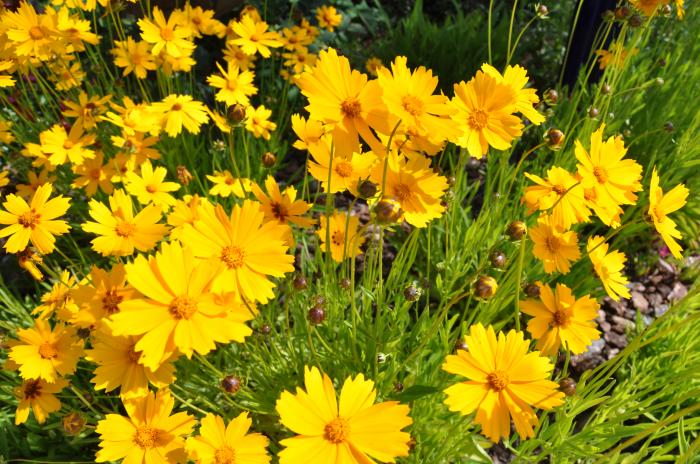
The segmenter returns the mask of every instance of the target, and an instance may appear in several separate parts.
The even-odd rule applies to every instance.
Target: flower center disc
[[[477,109],[470,114],[468,118],[468,124],[472,129],[476,130],[480,130],[487,126],[488,120],[488,115],[482,109]]]
[[[558,327],[564,327],[568,326],[570,318],[568,314],[565,312],[561,310],[557,310],[553,315],[553,322],[552,320],[553,325],[557,326]]]
[[[335,444],[341,443],[347,439],[350,432],[350,426],[347,420],[342,418],[338,417],[326,425],[324,431],[324,438],[328,441]]]
[[[57,357],[58,353],[55,347],[51,343],[45,342],[39,346],[39,353],[42,358],[47,359],[53,359]]]
[[[235,452],[230,448],[226,447],[221,449],[216,450],[214,457],[214,464],[235,464]]]
[[[353,172],[352,164],[346,161],[341,161],[335,166],[335,170],[338,175],[345,178],[351,176]]]
[[[35,212],[36,211],[32,209],[22,214],[18,218],[18,223],[26,228],[34,229],[37,225],[41,216]]]
[[[349,98],[341,103],[341,111],[345,117],[351,118],[355,118],[360,116],[361,110],[361,103],[354,98]]]
[[[132,224],[127,222],[119,222],[115,228],[115,232],[118,236],[123,237],[129,237],[133,232],[135,228],[136,227]]]
[[[168,308],[170,313],[174,318],[178,320],[183,319],[188,319],[195,313],[197,309],[197,305],[195,300],[191,299],[187,296],[177,296],[171,303]]]
[[[102,300],[103,305],[103,309],[108,315],[112,315],[119,312],[119,305],[123,300],[123,296],[118,294],[114,289],[109,289],[106,293]]]
[[[402,106],[404,110],[413,116],[417,116],[423,112],[423,104],[419,99],[414,96],[410,95],[405,95],[407,96],[402,97]]]
[[[133,438],[134,443],[135,443],[140,447],[144,449],[151,448],[155,446],[158,440],[160,431],[149,426],[142,426],[137,428],[137,430]]]
[[[237,246],[227,246],[222,249],[220,259],[230,268],[241,268],[245,263],[245,251]]]
[[[487,381],[491,389],[496,392],[499,392],[506,388],[509,382],[509,378],[505,372],[497,370],[487,375]]]

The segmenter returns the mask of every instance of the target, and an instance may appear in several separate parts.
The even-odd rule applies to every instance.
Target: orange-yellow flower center
[[[593,173],[596,178],[598,182],[602,184],[606,182],[608,178],[608,175],[605,169],[601,167],[597,166],[593,168]]]
[[[341,103],[341,111],[345,117],[351,118],[355,118],[360,116],[361,110],[361,106],[360,102],[356,99],[351,97],[347,99]]]
[[[413,194],[409,186],[405,184],[397,184],[394,188],[394,194],[399,200],[399,201],[403,202],[410,198]]]
[[[404,110],[413,116],[416,116],[423,113],[423,104],[421,100],[414,96],[410,95],[407,95],[402,97],[401,103]]]
[[[152,184],[148,184],[146,187],[147,192],[151,193],[152,194],[157,192],[157,185]]]
[[[653,213],[656,218],[657,222],[662,222],[666,219],[666,215],[664,211],[660,208],[658,206],[652,209]]]
[[[123,300],[123,296],[118,294],[115,289],[111,289],[106,292],[104,297],[102,299],[103,309],[109,317],[110,316],[120,311],[119,305]]]
[[[567,190],[568,189],[564,186],[559,184],[552,186],[552,190],[560,196],[565,194]]]
[[[225,184],[228,185],[233,185],[235,181],[233,178],[229,177],[227,177],[224,181]]]
[[[474,130],[480,130],[486,127],[488,123],[488,116],[486,112],[480,109],[475,109],[469,116],[467,122],[470,127]]]
[[[285,222],[289,214],[287,209],[282,203],[272,202],[270,206],[272,211],[273,216],[281,222]]]
[[[182,109],[182,105],[180,103],[176,103],[172,105],[171,110],[172,111],[180,111]]]
[[[557,327],[566,327],[569,325],[570,317],[566,312],[561,310],[556,310],[553,315],[552,324]]]
[[[244,250],[237,246],[227,246],[222,249],[220,259],[230,268],[238,268],[242,267],[245,263],[245,259],[246,255]]]
[[[337,163],[334,170],[340,176],[345,178],[351,176],[353,172],[352,164],[350,162],[346,161],[339,161],[341,162]]]
[[[53,344],[47,342],[43,342],[39,347],[39,353],[42,358],[47,359],[53,359],[58,356],[58,352]]]
[[[227,89],[232,91],[236,89],[238,85],[237,81],[229,79],[228,81],[227,79],[226,87]]]
[[[166,41],[170,41],[174,39],[174,33],[173,29],[169,27],[166,27],[162,29],[160,34],[162,39]]]
[[[509,382],[509,378],[505,372],[497,370],[487,375],[487,382],[490,388],[495,392],[499,392],[506,388]]]
[[[324,431],[324,438],[330,442],[334,444],[341,443],[347,439],[350,433],[350,427],[349,422],[345,419],[338,417],[326,425]]]
[[[234,450],[228,447],[216,450],[214,456],[214,464],[235,464],[235,458],[236,456]]]
[[[34,26],[29,29],[29,33],[30,37],[34,40],[39,40],[44,39],[45,35],[41,27],[39,26]]]
[[[127,358],[131,364],[138,364],[138,362],[140,358],[140,352],[136,352],[135,349],[135,344],[132,344],[127,351]]]
[[[197,308],[196,301],[192,299],[185,295],[175,298],[170,304],[168,309],[170,313],[174,318],[178,320],[183,319],[188,319],[196,312]]]
[[[41,395],[41,391],[40,380],[30,380],[25,383],[23,388],[23,392],[25,399],[33,399]]]
[[[115,228],[115,233],[120,237],[128,237],[134,232],[135,228],[134,224],[127,222],[123,221],[119,222]]]
[[[38,225],[41,215],[37,213],[34,209],[30,209],[30,210],[23,213],[18,217],[18,223],[26,228],[34,229]]]
[[[334,245],[339,246],[343,246],[345,242],[345,236],[344,232],[340,230],[337,230],[332,232],[331,237],[331,241]]]
[[[138,427],[133,437],[133,442],[143,449],[147,449],[156,446],[160,435],[160,430],[144,425],[145,426]]]
[[[91,170],[90,169],[89,175],[92,179],[97,180],[99,180],[101,175],[101,170],[100,168],[96,168]]]
[[[545,239],[545,245],[548,251],[553,254],[556,253],[560,246],[560,244],[558,238],[553,236],[547,236]]]

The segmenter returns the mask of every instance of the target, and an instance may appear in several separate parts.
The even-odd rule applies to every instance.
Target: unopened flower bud
[[[655,80],[655,84],[658,86],[663,86],[665,83],[664,79],[660,77],[657,77]]]
[[[185,166],[181,165],[179,165],[176,169],[177,177],[180,183],[184,185],[188,185],[189,183],[193,178],[192,174],[191,174]]]
[[[588,116],[591,118],[597,118],[599,115],[599,110],[595,107],[589,107],[588,112]]]
[[[623,20],[630,16],[631,12],[630,8],[626,6],[621,6],[615,9],[615,15],[616,19],[621,20]]]
[[[78,435],[83,429],[86,423],[85,419],[82,415],[77,412],[71,412],[63,417],[62,422],[63,429],[66,434],[71,435]]]
[[[600,87],[600,90],[603,95],[607,95],[611,93],[612,88],[607,82]]]
[[[227,114],[229,121],[233,123],[233,124],[237,124],[241,122],[245,119],[246,115],[245,107],[240,104],[236,104],[228,108]]]
[[[479,278],[474,285],[474,294],[479,298],[483,299],[487,299],[495,295],[498,286],[497,281],[493,277],[484,275],[479,277]]]
[[[417,301],[420,297],[421,293],[420,289],[413,285],[410,285],[405,288],[403,293],[406,300],[413,302]]]
[[[668,121],[664,123],[663,128],[666,132],[670,133],[674,132],[675,129],[673,123],[670,121]]]
[[[222,380],[221,385],[223,389],[227,392],[231,394],[235,394],[239,390],[241,386],[241,382],[239,378],[233,375],[228,375]]]
[[[603,20],[606,21],[611,21],[615,20],[616,16],[615,12],[614,12],[611,10],[605,10],[602,15]]]
[[[541,18],[545,18],[548,17],[549,11],[547,6],[542,4],[537,4],[536,7],[536,12],[537,16]]]
[[[378,222],[383,223],[392,223],[397,222],[401,215],[401,210],[400,205],[397,201],[390,199],[383,199],[378,202],[374,209],[376,216]]]
[[[312,324],[317,325],[322,324],[325,319],[325,311],[319,306],[313,306],[308,312],[307,316],[309,320]]]
[[[510,239],[516,241],[522,239],[527,233],[527,227],[525,223],[521,221],[513,221],[507,226],[506,233]]]
[[[495,268],[501,269],[505,267],[507,263],[507,259],[505,254],[501,250],[496,250],[491,253],[489,258],[492,266]]]
[[[547,132],[545,136],[545,140],[550,148],[554,150],[558,150],[562,145],[565,139],[565,134],[561,130],[554,128],[550,128]]]
[[[394,391],[399,393],[403,391],[404,387],[403,383],[399,381],[398,381],[394,383]]]
[[[260,327],[259,332],[263,335],[269,335],[271,332],[271,326],[268,324],[264,324]]]
[[[262,156],[262,162],[265,168],[270,168],[275,165],[276,161],[276,157],[273,153],[269,152],[265,152]]]
[[[572,396],[576,394],[576,382],[571,378],[565,378],[559,381],[559,390],[567,396]]]
[[[536,298],[540,296],[540,288],[537,284],[533,283],[530,283],[525,286],[524,291],[527,296],[531,298]]]
[[[634,14],[629,18],[628,23],[631,27],[636,28],[641,26],[644,22],[644,20],[641,15],[637,14]]]
[[[456,342],[455,347],[454,346],[455,351],[463,350],[464,351],[468,351],[468,346],[463,337]]]
[[[357,189],[358,189],[358,193],[360,198],[367,199],[371,198],[375,196],[378,190],[377,184],[373,182],[368,179],[364,179],[359,181]]]
[[[553,106],[557,104],[559,100],[559,96],[557,91],[554,89],[549,89],[544,92],[543,97],[544,102],[548,105]]]
[[[350,289],[351,285],[351,280],[347,278],[343,278],[339,281],[339,285],[342,289],[346,290]]]
[[[299,291],[304,290],[308,287],[308,283],[306,277],[302,275],[298,275],[294,278],[293,283],[293,287],[297,290]]]

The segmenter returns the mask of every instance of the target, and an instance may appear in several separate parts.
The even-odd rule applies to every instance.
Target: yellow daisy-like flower
[[[11,130],[12,124],[14,124],[10,121],[7,121],[0,116],[0,142],[8,145],[14,141],[14,135]]]
[[[572,224],[589,221],[590,211],[586,204],[583,187],[579,181],[565,169],[555,166],[548,170],[546,179],[525,172],[526,177],[537,184],[526,188],[522,201],[527,205],[530,214],[536,210],[545,211],[550,215],[552,225],[565,230],[569,229]]]
[[[607,293],[613,300],[618,301],[621,297],[630,299],[631,294],[626,286],[629,282],[623,273],[626,258],[625,254],[617,250],[612,251],[608,253],[609,246],[605,241],[604,237],[600,236],[593,236],[588,239],[587,246],[587,252],[596,273],[600,279]]]
[[[14,68],[14,62],[9,60],[0,60],[0,88],[7,87],[12,87],[15,85],[15,81],[13,77],[9,74],[3,74],[13,68]],[[2,136],[0,136],[0,141],[2,141]],[[0,120],[1,125],[3,121]]]
[[[291,185],[288,186],[282,191],[273,176],[269,175],[264,182],[266,193],[255,183],[251,183],[251,190],[261,205],[261,209],[265,215],[265,219],[269,221],[276,221],[280,224],[292,223],[302,227],[308,227],[314,224],[314,220],[303,216],[306,213],[311,209],[312,205],[301,199],[297,199],[297,191],[295,187]]]
[[[264,214],[259,203],[246,199],[242,205],[235,205],[229,217],[219,204],[212,212],[202,208],[200,219],[196,220],[192,226],[186,224],[180,240],[192,249],[196,257],[211,260],[210,268],[217,262],[223,265],[223,269],[219,274],[214,285],[214,291],[233,288],[239,296],[249,302],[257,301],[265,303],[275,296],[273,292],[275,285],[267,276],[281,277],[294,270],[293,263],[294,257],[286,253],[288,248],[284,243],[286,228],[273,221],[264,222]]]
[[[283,64],[287,67],[292,74],[296,76],[305,70],[311,67],[316,63],[317,55],[310,53],[307,48],[300,48],[288,53],[284,53],[282,56],[285,60]]]
[[[634,8],[643,13],[645,16],[650,17],[654,15],[661,6],[669,4],[671,0],[631,0],[630,2]],[[677,11],[678,16],[682,19],[684,15],[683,6],[684,0],[675,0]]]
[[[134,298],[137,294],[134,288],[127,284],[124,264],[116,264],[108,271],[93,266],[89,276],[89,282],[83,283],[74,290],[72,295],[75,303],[79,308],[71,321],[76,327],[98,328],[114,314],[118,313],[122,302]]]
[[[134,250],[143,251],[148,251],[154,248],[157,242],[163,238],[168,231],[167,226],[158,223],[162,217],[162,212],[160,207],[156,205],[148,205],[134,217],[131,197],[122,190],[116,190],[113,195],[109,197],[109,208],[96,200],[91,200],[89,206],[89,213],[95,222],[89,221],[81,225],[84,231],[99,235],[91,241],[93,249],[104,256],[127,256],[133,254]]]
[[[3,29],[8,40],[13,46],[14,53],[20,57],[34,58],[43,61],[49,60],[54,53],[58,52],[61,46],[61,42],[58,38],[58,33],[56,22],[56,15],[48,14],[38,14],[34,7],[30,3],[22,1],[16,11],[7,10],[3,16]]]
[[[327,5],[322,5],[316,9],[316,18],[318,22],[319,27],[327,30],[331,32],[334,32],[336,26],[340,25],[342,21],[342,15],[338,13],[335,7]]]
[[[570,268],[570,263],[576,261],[581,257],[578,245],[578,238],[576,232],[572,231],[564,231],[553,223],[548,215],[541,215],[537,221],[537,225],[530,229],[530,236],[533,242],[533,255],[543,262],[545,272],[552,273],[556,271],[565,274],[569,272]]]
[[[173,227],[170,233],[170,237],[176,240],[180,240],[186,224],[193,225],[196,220],[200,219],[202,210],[206,209],[209,213],[213,215],[214,206],[208,200],[197,195],[185,196],[183,200],[178,200],[172,210],[167,217],[167,224]]]
[[[93,135],[83,135],[83,130],[82,126],[78,124],[74,124],[68,133],[63,126],[57,124],[52,126],[49,130],[43,131],[40,135],[41,151],[46,154],[51,165],[56,166],[69,162],[75,165],[81,165],[85,159],[90,159],[95,157],[95,152],[88,147],[94,143],[95,139]]]
[[[299,150],[310,150],[321,143],[325,130],[323,125],[320,121],[316,121],[312,119],[306,119],[302,116],[296,113],[291,115],[291,125],[293,130],[299,139],[292,145]]]
[[[587,295],[578,299],[573,294],[570,288],[562,284],[557,284],[554,292],[549,286],[537,283],[540,289],[540,301],[530,300],[520,301],[520,308],[522,312],[533,317],[528,323],[527,330],[537,341],[537,348],[546,356],[555,356],[562,345],[573,354],[580,354],[586,351],[591,342],[600,338],[600,333],[596,328],[595,320],[598,316],[599,304]]]
[[[35,308],[31,313],[39,319],[47,319],[54,314],[61,320],[67,322],[71,321],[78,308],[73,299],[73,291],[76,285],[76,279],[67,270],[63,270],[58,278],[55,282],[50,290],[41,296],[41,304]]]
[[[236,45],[229,40],[226,43],[225,49],[223,51],[223,55],[226,62],[237,66],[244,71],[253,70],[255,66],[256,55],[248,55],[237,45]]]
[[[652,176],[650,186],[648,214],[658,232],[674,257],[680,259],[682,249],[675,239],[680,239],[682,236],[676,227],[676,223],[667,215],[682,208],[686,203],[689,191],[684,184],[677,185],[672,189],[664,194],[663,190],[659,185],[659,177],[655,167],[652,172]]]
[[[124,68],[122,75],[127,76],[132,73],[139,79],[146,79],[148,71],[156,70],[156,65],[154,56],[149,52],[149,44],[144,41],[136,41],[128,36],[126,41],[114,41],[115,48],[110,51],[114,56],[114,63],[117,67]]]
[[[174,404],[174,400],[165,388],[154,394],[150,393],[145,397],[124,403],[128,418],[117,414],[109,414],[97,424],[96,432],[100,435],[100,449],[97,453],[95,462],[115,461],[124,458],[124,462],[143,464],[163,464],[171,462],[185,462],[187,457],[184,449],[185,441],[184,437],[190,434],[196,422],[194,418],[183,412],[171,415]]]
[[[458,133],[457,125],[449,116],[456,113],[456,109],[448,103],[448,98],[443,95],[434,95],[439,80],[431,71],[422,66],[412,72],[407,66],[407,57],[399,56],[391,63],[391,70],[382,67],[378,72],[378,81],[382,91],[382,98],[390,113],[396,118],[401,120],[401,124],[409,131],[421,136],[429,135],[432,140],[440,141],[455,138]],[[392,126],[396,124],[392,120]]]
[[[535,89],[531,88],[526,88],[528,81],[527,71],[522,67],[518,65],[512,66],[508,65],[502,75],[499,71],[489,64],[483,64],[481,70],[487,74],[494,77],[502,83],[506,85],[514,92],[516,109],[519,112],[535,125],[539,125],[546,119],[533,107],[540,102]]]
[[[161,364],[157,369],[153,370],[139,363],[141,353],[134,350],[139,338],[134,336],[118,336],[114,335],[109,322],[105,322],[95,334],[92,344],[93,348],[86,351],[86,359],[99,365],[94,369],[94,376],[91,381],[94,385],[94,389],[110,392],[120,388],[120,395],[123,400],[130,400],[136,398],[142,398],[150,393],[148,387],[150,383],[158,388],[165,388],[175,380],[175,369],[172,363],[167,361]]]
[[[325,252],[330,253],[333,260],[340,263],[349,258],[353,258],[363,253],[361,247],[365,241],[365,237],[357,232],[360,226],[358,217],[347,213],[337,212],[328,217],[322,215],[319,221],[319,228],[317,234],[321,242],[320,248]]]
[[[238,37],[230,41],[235,45],[239,45],[245,54],[252,55],[259,53],[264,58],[268,58],[271,54],[270,48],[279,48],[284,44],[280,39],[279,34],[273,31],[268,31],[268,24],[263,21],[257,21],[250,15],[243,15],[241,19],[233,24],[232,29]]]
[[[186,448],[190,457],[198,464],[268,464],[271,459],[267,452],[268,438],[259,433],[248,433],[252,423],[247,412],[242,412],[227,425],[221,417],[213,414],[207,414],[202,420],[198,435],[187,439]]]
[[[272,114],[271,110],[267,109],[263,104],[256,108],[250,106],[246,108],[246,112],[245,129],[251,133],[252,133],[255,138],[263,138],[268,141],[271,137],[270,133],[276,129],[277,124],[269,120]]]
[[[237,64],[229,62],[225,71],[219,63],[216,63],[221,75],[212,75],[207,78],[207,82],[213,87],[220,89],[216,94],[216,101],[224,102],[228,106],[232,106],[238,104],[245,106],[249,106],[249,96],[255,95],[258,90],[253,83],[254,77],[254,73],[250,71],[241,70]]]
[[[78,176],[73,182],[71,186],[75,188],[84,188],[88,197],[94,196],[98,188],[107,194],[111,194],[114,189],[111,179],[114,175],[114,166],[110,163],[104,163],[104,157],[102,152],[98,151],[94,159],[85,160],[80,166],[73,166],[72,172]]]
[[[599,49],[595,51],[595,55],[598,56],[599,69],[603,70],[610,66],[620,69],[624,67],[627,60],[638,53],[638,49],[634,48],[628,51],[621,42],[614,42],[608,50]]]
[[[56,181],[56,177],[51,175],[50,171],[47,169],[43,169],[38,174],[34,171],[28,171],[27,176],[27,184],[16,184],[17,195],[27,200],[31,199],[39,188],[45,184],[51,184]]]
[[[30,242],[42,254],[51,253],[55,247],[55,236],[66,233],[70,228],[66,221],[56,219],[66,213],[70,205],[70,200],[66,197],[60,195],[49,200],[52,190],[52,184],[42,184],[34,194],[29,204],[22,198],[13,194],[8,195],[3,203],[4,210],[0,210],[0,225],[6,225],[0,231],[0,237],[9,237],[4,246],[8,253],[17,253],[25,249]]]
[[[207,175],[206,178],[214,184],[209,191],[209,195],[220,196],[226,198],[233,195],[239,198],[245,198],[248,192],[250,192],[252,182],[246,178],[234,178],[230,171],[225,170],[223,171],[215,171],[213,175]]]
[[[166,96],[163,101],[154,103],[152,106],[153,110],[162,115],[161,126],[169,136],[174,137],[181,133],[183,127],[191,133],[196,134],[200,133],[200,126],[208,121],[207,109],[205,105],[188,95],[179,95],[174,94]]]
[[[378,77],[378,73],[380,69],[384,66],[380,58],[376,57],[369,57],[365,63],[365,68],[370,75],[374,77]]]
[[[461,147],[466,148],[471,156],[479,158],[487,154],[489,145],[498,150],[505,150],[510,148],[513,140],[522,134],[523,125],[519,118],[513,114],[516,110],[517,99],[514,91],[507,85],[496,78],[478,70],[476,74],[468,83],[462,82],[454,85],[454,96],[450,102],[458,111],[451,116],[457,123],[460,134],[452,141]]]
[[[15,425],[20,425],[28,420],[30,409],[33,413],[35,418],[39,424],[45,423],[48,415],[60,409],[60,401],[54,396],[69,384],[67,381],[61,378],[57,378],[54,382],[49,383],[42,379],[30,379],[24,380],[22,384],[14,389],[14,394],[19,403],[15,415]]]
[[[280,441],[285,448],[278,454],[281,464],[294,464],[302,462],[309,464],[364,464],[376,461],[385,462],[394,462],[396,457],[408,457],[410,434],[400,430],[414,423],[409,416],[409,407],[393,400],[375,404],[376,394],[373,381],[365,379],[362,374],[346,378],[338,398],[330,378],[315,367],[305,367],[305,390],[298,387],[295,394],[285,390],[275,404],[281,423],[299,435]]]
[[[137,198],[138,202],[144,205],[153,204],[162,207],[163,211],[167,210],[171,206],[175,204],[175,199],[169,192],[179,191],[180,185],[174,182],[167,182],[164,180],[167,174],[167,168],[160,166],[154,169],[149,159],[140,166],[140,176],[133,172],[126,173],[126,191]]]
[[[404,219],[410,224],[416,227],[426,227],[430,221],[441,216],[445,209],[441,199],[448,187],[447,179],[433,171],[430,165],[430,160],[421,155],[406,157],[392,151],[385,160],[376,164],[370,178],[381,189],[383,185],[382,198],[397,202],[401,212],[399,220]],[[383,175],[386,162],[386,176]]]
[[[35,320],[33,328],[20,329],[16,332],[20,342],[13,344],[9,352],[9,358],[19,366],[20,375],[25,379],[42,379],[51,383],[55,382],[59,377],[71,374],[75,371],[78,360],[82,354],[83,350],[82,342],[75,335],[75,329],[60,323],[55,326],[53,331],[47,320]]]
[[[308,162],[308,171],[321,185],[324,191],[331,193],[343,192],[347,190],[357,196],[357,188],[360,181],[369,177],[372,169],[378,158],[372,152],[364,153],[353,153],[347,156],[336,155],[331,157],[331,148],[328,144],[328,139],[324,143],[310,149],[311,156]]]
[[[305,50],[313,42],[313,38],[309,36],[308,31],[298,26],[294,26],[291,28],[284,28],[281,32],[281,39],[283,42],[285,49],[290,51]]]
[[[615,228],[620,226],[619,213],[611,217],[604,211],[613,211],[618,212],[620,205],[630,205],[636,202],[637,196],[633,193],[642,190],[640,182],[642,175],[642,166],[632,159],[623,159],[627,151],[621,137],[610,137],[604,143],[603,139],[604,123],[591,136],[590,152],[586,151],[580,141],[576,140],[575,149],[575,155],[578,161],[578,174],[584,189],[591,188],[595,190],[594,197],[597,204],[601,204],[604,215],[600,218],[609,226]]]
[[[469,379],[446,388],[447,398],[445,402],[450,410],[466,415],[476,410],[475,423],[481,425],[483,434],[494,442],[510,436],[511,417],[521,439],[531,438],[539,421],[532,407],[547,410],[562,404],[564,394],[558,391],[558,384],[549,380],[554,365],[538,352],[529,352],[530,340],[525,340],[522,332],[512,330],[506,334],[500,331],[497,335],[492,327],[485,328],[480,324],[470,326],[470,334],[463,337],[468,350],[458,350],[456,355],[448,355],[441,369]]]
[[[177,14],[171,14],[167,21],[161,9],[155,6],[152,12],[153,20],[142,18],[138,20],[138,24],[141,31],[141,38],[146,42],[152,44],[151,54],[157,55],[163,50],[173,57],[179,57],[195,47],[190,40],[193,31],[180,22]]]
[[[142,352],[139,362],[155,371],[176,349],[190,358],[194,352],[204,355],[215,348],[215,342],[226,343],[233,341],[242,342],[253,331],[244,324],[254,316],[243,304],[233,300],[233,293],[221,294],[212,294],[212,284],[220,274],[220,266],[201,260],[196,260],[191,250],[183,247],[177,242],[162,244],[159,253],[149,258],[140,255],[133,262],[126,265],[127,281],[145,297],[121,302],[119,313],[112,315],[112,326],[114,335],[142,335],[134,350]]]
[[[77,102],[71,101],[63,101],[66,108],[61,114],[65,117],[77,118],[74,123],[84,129],[93,129],[96,125],[102,114],[106,112],[107,108],[107,104],[111,98],[110,94],[104,97],[95,96],[89,97],[85,92],[81,91]]]
[[[3,187],[8,185],[10,181],[9,176],[9,172],[7,171],[0,171],[0,187]]]
[[[185,15],[189,23],[189,26],[196,38],[200,38],[204,35],[212,35],[223,36],[225,27],[222,23],[214,18],[215,11],[210,9],[203,9],[201,6],[193,7],[189,2],[185,4]]]
[[[35,280],[40,281],[43,279],[43,273],[38,269],[37,264],[43,263],[43,260],[40,255],[36,253],[29,247],[28,247],[23,250],[17,254],[18,265],[30,274]]]
[[[310,103],[306,107],[311,119],[323,122],[333,134],[334,150],[339,155],[346,156],[354,152],[360,152],[358,134],[378,154],[384,153],[384,148],[370,128],[383,133],[390,133],[389,120],[385,105],[382,100],[382,90],[377,81],[368,81],[367,76],[355,70],[351,70],[348,58],[338,55],[335,49],[331,48],[320,52],[315,67],[302,73],[297,82],[297,84]]]

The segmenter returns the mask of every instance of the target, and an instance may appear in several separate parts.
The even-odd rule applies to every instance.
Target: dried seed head
[[[493,296],[496,292],[498,287],[498,283],[492,276],[480,276],[474,285],[474,293],[477,298],[487,299]]]
[[[565,378],[559,381],[559,390],[563,392],[567,396],[572,396],[576,394],[576,382],[571,378]]]
[[[233,375],[228,375],[222,380],[221,385],[223,389],[227,392],[231,394],[235,394],[241,387],[241,382],[239,378]]]
[[[339,285],[342,289],[346,290],[350,289],[351,285],[351,280],[347,278],[343,278],[339,281]]]
[[[636,28],[642,26],[644,22],[644,20],[642,16],[638,14],[634,14],[629,18],[628,23],[631,27]]]
[[[321,307],[325,306],[326,302],[326,298],[322,295],[315,295],[310,299],[311,306],[317,306]]]
[[[398,381],[394,383],[394,391],[399,393],[403,391],[404,387],[403,383],[399,381]]]
[[[631,11],[629,7],[625,6],[621,6],[615,9],[615,18],[619,20],[623,20],[629,17],[631,13]]]
[[[675,130],[673,123],[670,121],[668,121],[664,123],[663,127],[666,132],[670,133],[674,132],[674,128]]]
[[[269,335],[271,332],[271,326],[268,324],[264,324],[260,327],[259,332],[263,335]]]
[[[193,178],[192,174],[191,174],[185,166],[181,165],[179,165],[176,169],[177,177],[180,183],[184,185],[188,185],[189,183]]]
[[[527,227],[525,223],[521,221],[512,221],[508,226],[506,230],[506,234],[510,239],[515,241],[520,240],[527,234]]]

